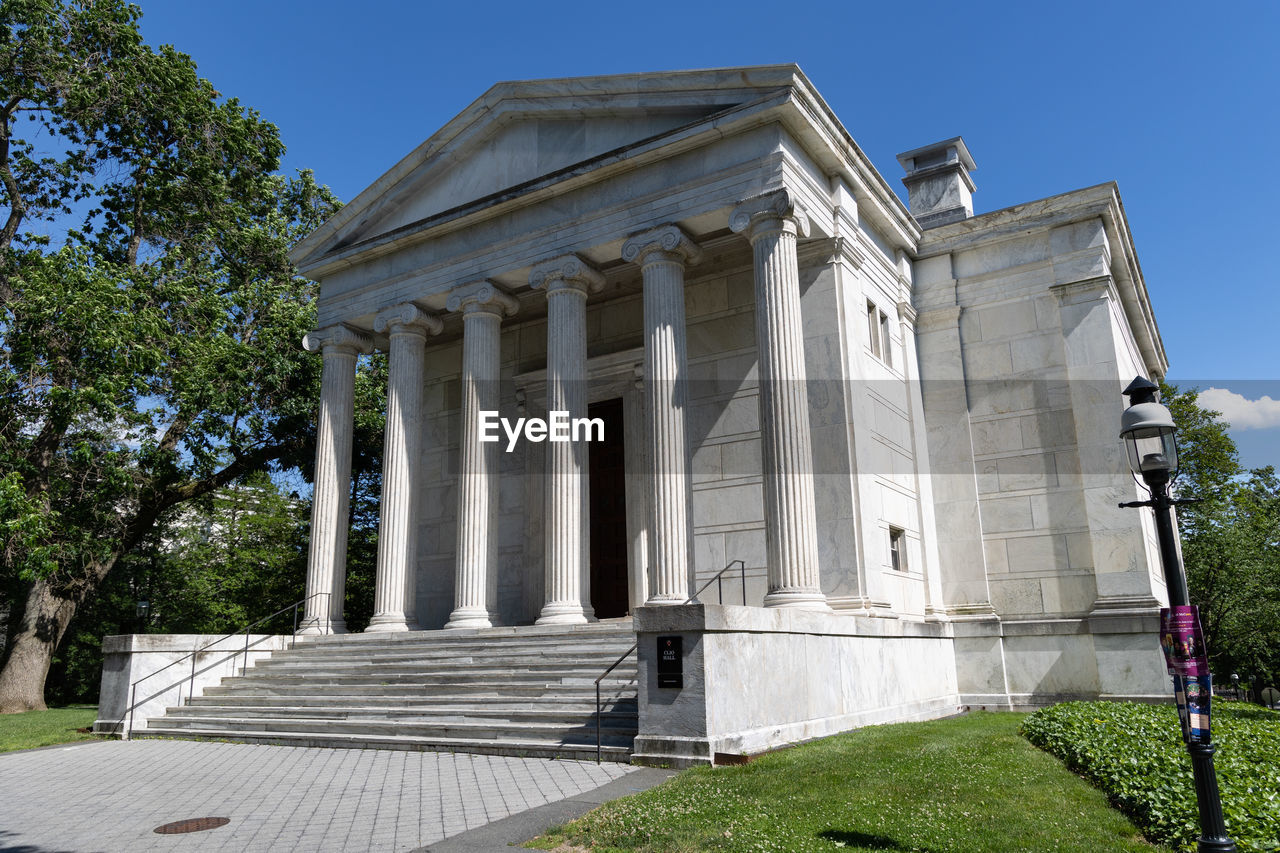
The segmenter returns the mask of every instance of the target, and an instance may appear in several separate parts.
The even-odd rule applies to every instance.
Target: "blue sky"
[[[1210,396],[1227,414],[1246,466],[1280,465],[1280,280],[1274,255],[1280,221],[1280,174],[1272,162],[1280,142],[1280,4],[1094,3],[664,3],[432,3],[224,0],[214,3],[141,0],[143,33],[151,44],[171,43],[194,58],[202,75],[278,125],[289,148],[286,168],[310,168],[347,201],[493,84],[501,80],[792,62],[800,65],[893,187],[901,192],[896,152],[962,134],[977,162],[975,210],[984,212],[1111,180],[1118,182],[1176,384],[1231,391]]]

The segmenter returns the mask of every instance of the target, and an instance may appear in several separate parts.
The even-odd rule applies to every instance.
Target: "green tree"
[[[1280,675],[1280,483],[1271,467],[1245,472],[1220,413],[1200,407],[1196,390],[1181,391],[1176,386],[1162,386],[1162,400],[1170,409],[1178,426],[1180,470],[1177,489],[1182,496],[1198,498],[1202,502],[1179,507],[1178,518],[1191,601],[1199,606],[1213,671],[1221,678],[1237,672],[1243,679],[1275,683]]]
[[[0,581],[17,590],[0,679],[0,713],[40,708],[50,662],[77,610],[179,504],[216,492],[261,470],[298,465],[310,453],[319,365],[298,343],[314,321],[312,285],[298,277],[286,258],[287,248],[336,209],[336,200],[306,172],[291,180],[274,174],[283,149],[276,128],[199,78],[192,60],[168,46],[153,51],[137,34],[138,9],[116,0],[4,0],[0,13],[0,203],[8,211],[0,235]],[[22,227],[27,220],[66,230],[61,247]]]

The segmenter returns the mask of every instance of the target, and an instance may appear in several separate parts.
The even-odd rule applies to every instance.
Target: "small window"
[[[874,303],[867,301],[868,343],[873,355],[891,366],[889,319],[886,314],[878,309]]]
[[[869,345],[872,352],[877,358],[882,358],[881,341],[881,333],[878,318],[880,313],[873,303],[867,302],[867,318],[869,334]]]
[[[890,527],[889,534],[891,565],[895,571],[907,572],[906,547],[904,530],[894,527]]]
[[[885,313],[879,312],[879,329],[882,342],[882,357],[886,365],[892,365],[891,350],[891,344],[889,324],[889,318]]]

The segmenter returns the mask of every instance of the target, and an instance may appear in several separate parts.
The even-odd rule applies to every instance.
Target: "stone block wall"
[[[933,718],[957,711],[958,703],[950,625],[806,611],[691,604],[683,607],[641,608],[634,616],[638,639],[640,723],[634,762],[683,767],[749,755],[871,724]],[[683,686],[676,688],[658,686],[656,654],[658,638],[673,635],[682,637]]]
[[[1019,221],[1015,208],[927,232],[915,270],[915,300],[922,313],[921,361],[942,368],[925,381],[925,410],[944,563],[944,599],[957,625],[957,665],[962,699],[968,704],[1031,707],[1062,699],[1095,696],[1159,697],[1168,693],[1155,643],[1153,617],[1165,593],[1159,579],[1157,550],[1147,514],[1118,508],[1115,504],[1138,497],[1118,435],[1123,388],[1134,375],[1151,373],[1135,340],[1123,289],[1134,290],[1124,246],[1116,246],[1097,207],[1073,217],[1065,212],[1097,192],[1083,191],[1043,202]]]

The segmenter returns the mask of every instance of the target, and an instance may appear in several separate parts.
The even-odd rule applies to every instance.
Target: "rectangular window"
[[[878,319],[879,311],[873,303],[867,302],[867,318],[869,334],[869,345],[872,352],[877,358],[882,357],[881,342],[881,334]]]
[[[872,302],[867,301],[868,344],[873,355],[888,365],[892,366],[891,353],[891,342],[889,326],[889,317]]]
[[[888,316],[881,311],[879,315],[880,334],[882,341],[882,358],[887,365],[892,365],[891,350],[891,342]]]
[[[901,528],[890,527],[889,531],[891,566],[896,571],[907,571],[905,532]]]

